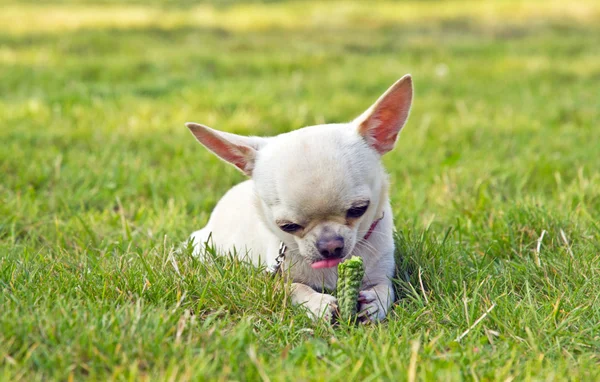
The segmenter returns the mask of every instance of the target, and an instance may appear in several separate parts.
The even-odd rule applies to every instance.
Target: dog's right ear
[[[355,120],[358,127],[358,132],[372,148],[382,155],[393,149],[400,131],[406,122],[408,118],[412,102],[413,93],[412,78],[408,73],[390,87],[365,113]]]
[[[266,144],[266,138],[254,137],[247,137],[215,130],[199,124],[188,122],[186,126],[200,143],[213,152],[219,157],[225,161],[234,165],[246,175],[251,176],[256,159],[257,151]]]

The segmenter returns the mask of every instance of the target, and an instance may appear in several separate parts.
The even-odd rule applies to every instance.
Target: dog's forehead
[[[272,204],[282,203],[303,208],[310,208],[321,211],[345,207],[352,200],[368,194],[369,185],[379,173],[380,164],[377,156],[358,134],[354,134],[351,125],[325,125],[306,128],[279,136],[272,140],[260,154],[255,173],[255,179],[258,191],[266,202]]]
[[[371,159],[375,159],[373,151],[356,132],[354,127],[348,124],[331,124],[308,127],[275,137],[264,150],[265,162],[277,163],[282,170],[297,170],[304,169],[310,171],[320,167],[331,166],[335,169],[346,168],[350,165],[368,164]]]

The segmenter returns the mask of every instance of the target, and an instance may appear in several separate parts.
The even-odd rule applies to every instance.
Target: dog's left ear
[[[248,176],[252,176],[258,150],[266,144],[267,139],[259,137],[247,137],[220,131],[196,123],[188,122],[186,126],[201,144],[210,150],[223,160],[232,164],[241,171]]]
[[[408,118],[412,102],[413,91],[411,75],[407,74],[390,87],[372,106],[353,122],[357,125],[358,132],[366,141],[373,148],[382,155],[390,151],[394,148],[398,135]]]

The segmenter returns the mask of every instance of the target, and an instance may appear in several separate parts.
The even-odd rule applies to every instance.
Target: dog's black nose
[[[316,246],[319,252],[323,257],[327,259],[336,258],[341,258],[344,246],[344,241],[343,237],[339,236],[335,236],[331,237],[325,237],[321,238],[316,242]]]

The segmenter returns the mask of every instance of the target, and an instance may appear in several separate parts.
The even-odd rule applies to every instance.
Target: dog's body
[[[391,280],[394,270],[393,216],[389,202],[387,177],[379,157],[393,148],[399,132],[407,120],[412,98],[412,82],[410,76],[405,76],[390,88],[368,111],[352,123],[312,126],[270,138],[245,137],[217,131],[192,123],[186,124],[199,141],[223,159],[233,164],[252,178],[230,189],[216,206],[206,226],[192,234],[195,254],[202,255],[204,245],[210,237],[219,251],[234,251],[241,256],[247,256],[256,264],[274,265],[282,242],[288,247],[282,267],[285,274],[292,278],[292,303],[305,305],[315,317],[331,317],[337,307],[335,298],[319,291],[336,289],[338,263],[352,256],[363,257],[365,272],[360,299],[363,317],[373,321],[385,318],[394,296]]]

